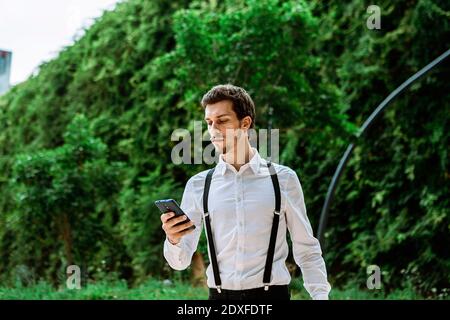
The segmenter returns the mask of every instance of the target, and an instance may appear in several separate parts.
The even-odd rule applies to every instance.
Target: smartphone
[[[176,201],[172,199],[162,199],[164,200],[159,200],[155,201],[155,204],[159,209],[161,213],[166,213],[171,211],[175,213],[175,214],[170,220],[177,217],[184,215],[188,218],[184,221],[176,224],[175,226],[180,225],[186,223],[190,221],[189,217],[185,214]],[[189,229],[196,229],[195,225],[192,225]]]

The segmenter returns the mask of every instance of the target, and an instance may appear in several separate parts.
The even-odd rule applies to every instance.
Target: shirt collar
[[[251,148],[254,153],[253,157],[250,160],[246,165],[248,165],[252,170],[254,174],[258,173],[261,165],[262,159],[259,153],[256,148],[252,147]],[[216,164],[216,169],[222,176],[226,173],[227,168],[232,165],[228,163],[223,159],[223,154],[219,154],[219,161],[217,165]]]

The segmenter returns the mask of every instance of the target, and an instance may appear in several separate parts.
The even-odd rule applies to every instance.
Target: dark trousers
[[[269,287],[269,288],[266,292],[263,287],[251,289],[241,290],[230,290],[222,289],[220,294],[216,289],[209,288],[209,300],[290,300],[290,291],[288,285],[274,285]]]

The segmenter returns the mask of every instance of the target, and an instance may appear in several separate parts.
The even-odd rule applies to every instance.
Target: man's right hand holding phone
[[[161,214],[162,228],[165,232],[168,240],[171,244],[175,245],[179,243],[181,238],[185,235],[191,233],[194,229],[188,229],[194,225],[193,221],[189,221],[183,224],[179,224],[187,219],[186,215],[179,216],[174,218],[175,214],[174,212],[166,212],[168,213]]]

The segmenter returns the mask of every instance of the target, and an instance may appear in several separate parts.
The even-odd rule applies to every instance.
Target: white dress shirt
[[[208,206],[212,231],[223,289],[239,290],[263,287],[263,276],[275,207],[275,195],[266,160],[262,159],[257,150],[253,147],[254,154],[250,161],[241,167],[239,172],[231,165],[223,160],[223,155],[220,155],[211,183]],[[331,287],[327,280],[327,274],[319,242],[314,236],[307,214],[301,185],[295,171],[285,166],[273,163],[278,175],[281,194],[281,210],[270,285],[285,285],[290,283],[291,277],[285,263],[288,255],[288,245],[285,230],[289,230],[293,246],[294,259],[302,271],[304,286],[313,299],[327,299]],[[203,224],[203,192],[207,169],[190,178],[186,185],[180,206],[186,214],[196,225],[195,230],[181,238],[179,244],[173,245],[166,239],[164,243],[164,255],[169,265],[176,270],[185,270],[191,263],[192,255],[196,251]],[[208,287],[216,288],[211,263],[206,270]]]

